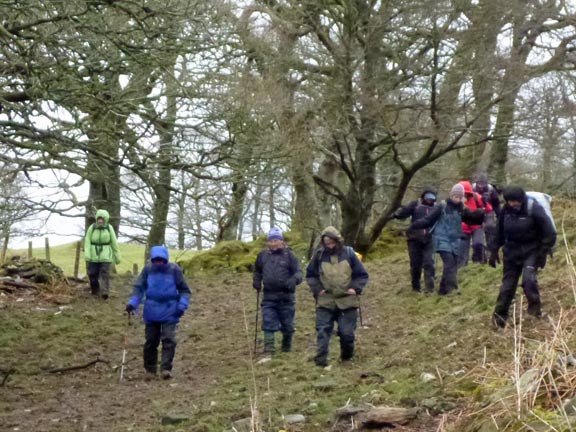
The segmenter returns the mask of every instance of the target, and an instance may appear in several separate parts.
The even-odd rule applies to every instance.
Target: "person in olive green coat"
[[[343,240],[339,232],[333,227],[328,227],[321,233],[321,246],[314,254],[307,268],[306,278],[317,302],[316,317],[317,343],[317,354],[314,360],[317,365],[323,367],[328,365],[329,344],[335,322],[338,322],[338,334],[340,338],[341,356],[342,361],[352,360],[354,354],[355,332],[357,324],[359,297],[368,281],[368,274],[360,260],[352,248],[343,245]]]
[[[96,213],[96,222],[89,227],[86,234],[84,248],[88,274],[90,281],[90,286],[92,295],[97,296],[101,294],[103,299],[107,299],[109,295],[109,276],[111,263],[120,264],[120,254],[117,240],[115,232],[113,228],[109,223],[109,214],[106,210],[100,209]]]

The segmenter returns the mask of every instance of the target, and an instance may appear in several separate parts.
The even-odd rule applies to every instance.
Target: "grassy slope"
[[[331,371],[320,370],[307,360],[314,352],[314,301],[303,286],[298,292],[297,329],[293,353],[278,355],[270,364],[252,366],[250,348],[254,335],[255,297],[248,274],[223,273],[189,280],[194,293],[192,309],[181,322],[175,367],[176,379],[172,382],[143,383],[141,368],[142,325],[127,327],[121,311],[130,291],[128,280],[117,278],[111,300],[107,303],[92,300],[83,292],[62,312],[46,297],[20,301],[2,298],[5,306],[0,312],[3,327],[0,333],[0,368],[15,367],[17,371],[0,394],[0,429],[4,430],[67,431],[85,430],[108,431],[153,431],[166,430],[221,431],[229,427],[232,420],[250,416],[250,402],[256,400],[267,432],[282,428],[282,414],[301,413],[308,417],[303,431],[327,431],[333,425],[335,409],[346,404],[368,403],[407,406],[430,404],[425,399],[436,398],[432,411],[453,408],[466,410],[484,377],[490,375],[492,365],[506,364],[512,356],[513,336],[510,332],[494,333],[489,326],[489,320],[500,282],[501,270],[471,265],[461,275],[461,294],[444,298],[412,295],[409,288],[408,267],[404,250],[397,250],[381,260],[366,263],[372,278],[362,302],[366,327],[358,330],[358,357],[353,365],[341,365],[335,359],[338,353],[337,338],[333,338]],[[572,292],[567,288],[568,269],[560,259],[544,272],[542,281],[545,309],[554,315],[559,306],[573,304]],[[128,381],[118,385],[118,373],[102,366],[62,375],[47,375],[42,368],[81,364],[94,359],[99,354],[116,366],[120,362],[125,331],[129,336]],[[441,417],[423,414],[418,421],[398,430],[436,431]],[[527,336],[536,340],[545,338],[547,323],[526,321]],[[180,426],[160,426],[160,419],[164,414],[188,417],[188,422]],[[313,384],[329,380],[336,386],[327,390],[316,389]],[[424,384],[419,376],[424,372],[435,374],[439,378]]]

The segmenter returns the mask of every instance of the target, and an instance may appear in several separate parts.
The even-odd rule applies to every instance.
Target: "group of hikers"
[[[424,292],[431,295],[435,288],[435,253],[439,254],[443,263],[443,271],[438,290],[439,296],[458,291],[457,269],[467,265],[471,248],[473,262],[486,263],[494,267],[500,262],[498,250],[503,249],[503,278],[492,319],[495,329],[505,328],[520,277],[528,305],[528,314],[541,318],[542,310],[536,271],[545,267],[547,256],[551,254],[556,241],[556,229],[547,208],[517,185],[503,188],[504,206],[500,204],[500,191],[488,182],[487,176],[480,176],[474,184],[464,180],[453,186],[446,201],[438,202],[436,190],[425,188],[420,198],[397,210],[392,217],[399,219],[412,218],[407,232],[412,291],[421,292],[421,276],[424,271]],[[361,296],[368,281],[369,276],[360,258],[351,247],[345,246],[342,236],[335,227],[327,227],[321,233],[319,246],[315,249],[306,269],[306,280],[316,301],[317,352],[313,360],[320,367],[328,366],[329,344],[336,323],[340,342],[340,359],[344,362],[354,359],[355,335]],[[133,293],[125,308],[127,314],[133,314],[144,300],[143,318],[145,323],[144,365],[147,378],[152,379],[157,375],[158,347],[162,341],[161,378],[170,379],[176,344],[175,334],[177,324],[189,305],[190,290],[179,266],[169,262],[168,250],[163,246],[153,246],[149,261],[136,280]],[[263,293],[261,302],[264,355],[271,356],[276,353],[275,333],[282,333],[281,351],[291,352],[294,331],[296,288],[303,280],[299,260],[285,243],[282,231],[274,226],[267,234],[267,247],[257,255],[253,275],[253,289]],[[108,212],[99,209],[95,222],[87,231],[85,247],[92,294],[107,298],[109,265],[120,260],[114,229],[108,224]]]

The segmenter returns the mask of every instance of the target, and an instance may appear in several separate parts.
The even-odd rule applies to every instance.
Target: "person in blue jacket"
[[[290,352],[292,348],[292,340],[294,332],[295,302],[295,294],[296,288],[302,281],[302,274],[298,260],[292,251],[285,244],[283,235],[280,229],[273,227],[269,232],[267,238],[267,248],[258,254],[255,264],[253,276],[253,288],[259,291],[263,288],[264,293],[262,304],[262,328],[264,332],[264,353],[272,356],[275,352],[275,332],[280,330],[283,336],[281,348],[283,352]]]
[[[143,317],[145,324],[144,365],[147,375],[147,380],[156,377],[158,358],[158,345],[162,341],[161,372],[162,379],[170,379],[176,347],[176,341],[175,334],[177,325],[181,317],[188,308],[191,292],[185,280],[181,268],[174,263],[170,263],[168,249],[163,246],[153,246],[151,250],[150,261],[144,268],[135,282],[133,294],[126,306],[127,313],[131,314],[138,309],[139,304],[144,300]]]

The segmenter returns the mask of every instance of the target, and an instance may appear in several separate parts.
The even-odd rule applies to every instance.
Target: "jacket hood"
[[[159,258],[166,260],[166,262],[169,262],[169,254],[168,249],[164,246],[154,246],[151,248],[150,259],[151,260]]]
[[[106,225],[107,224],[109,223],[110,216],[107,210],[101,209],[97,210],[95,217],[97,221],[98,218],[103,218]]]
[[[471,182],[467,181],[460,181],[459,184],[461,184],[464,188],[464,193],[465,195],[469,194],[473,195],[474,193],[473,188]]]
[[[526,194],[523,188],[519,186],[509,186],[505,188],[503,192],[503,196],[506,201],[515,201],[524,202],[526,199]]]
[[[330,238],[339,243],[343,243],[343,239],[340,233],[335,227],[331,226],[329,226],[324,229],[321,235],[321,238],[325,237],[325,236]]]

